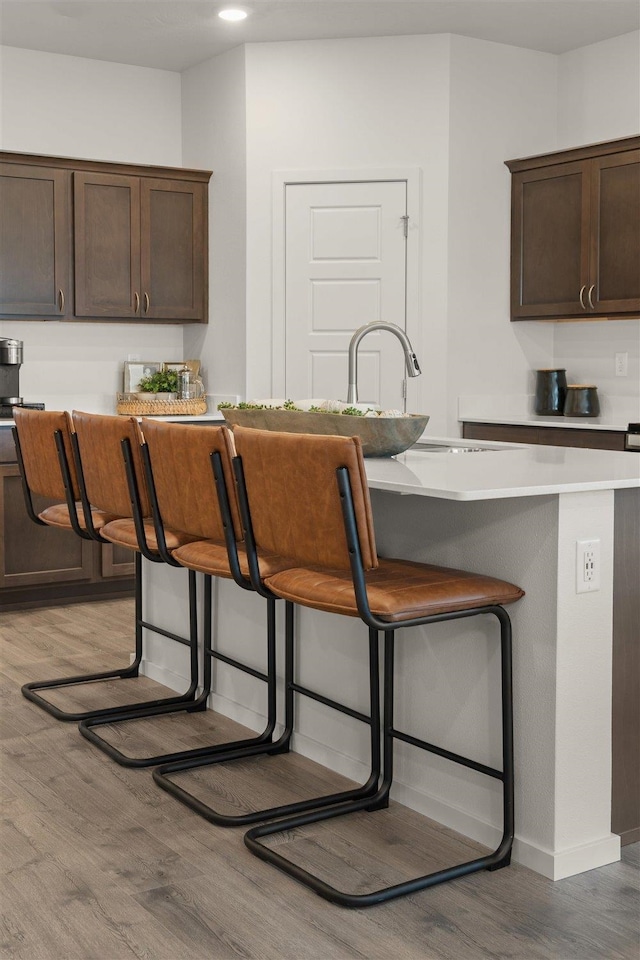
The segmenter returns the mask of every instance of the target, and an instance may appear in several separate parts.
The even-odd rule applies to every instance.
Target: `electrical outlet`
[[[600,540],[596,539],[576,541],[576,593],[593,592],[600,590]]]
[[[619,352],[615,354],[615,377],[624,377],[628,376],[628,352]]]
[[[138,354],[128,354],[127,357],[127,361],[130,362],[140,362],[142,357]]]

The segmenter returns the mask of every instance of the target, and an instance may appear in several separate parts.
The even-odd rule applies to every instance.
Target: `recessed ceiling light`
[[[225,20],[232,21],[239,21],[245,19],[247,16],[247,12],[243,10],[230,8],[221,10],[218,14],[219,17]]]

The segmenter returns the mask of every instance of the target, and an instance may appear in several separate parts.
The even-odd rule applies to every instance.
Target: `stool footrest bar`
[[[503,780],[504,776],[503,772],[460,755],[395,729],[389,731],[394,738],[427,751],[496,779]]]

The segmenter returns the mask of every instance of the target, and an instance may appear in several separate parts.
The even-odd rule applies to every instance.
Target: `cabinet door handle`
[[[583,285],[580,290],[579,297],[580,303],[583,310],[586,310],[587,308],[584,301],[584,294],[586,289],[586,285]]]
[[[139,309],[140,302],[140,298],[138,292],[134,292],[134,313],[138,313]]]
[[[150,299],[149,295],[146,291],[144,294],[144,313],[147,314],[149,310],[150,306]]]
[[[64,313],[65,300],[64,293],[61,287],[58,292],[59,313]]]
[[[587,296],[589,305],[591,309],[595,309],[592,297],[593,292],[595,288],[595,284],[592,284],[589,289]]]

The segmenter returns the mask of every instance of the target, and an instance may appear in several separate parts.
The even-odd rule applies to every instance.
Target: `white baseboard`
[[[552,880],[559,880],[620,860],[620,836],[608,834],[602,838],[571,848],[556,852],[537,846],[516,836],[512,854],[514,861]],[[393,784],[393,798],[406,806],[467,837],[492,848],[498,847],[502,830],[462,810],[397,780]],[[368,765],[296,732],[292,740],[293,751],[359,783],[364,782],[368,775]],[[212,709],[255,731],[263,730],[267,718],[241,704],[213,693],[208,702]],[[162,667],[143,661],[140,669],[141,673],[177,691],[184,690],[189,680]]]
[[[564,879],[620,860],[620,836],[609,834],[602,838],[555,853],[533,845],[516,837],[513,852],[514,859],[538,873],[555,881]]]
[[[140,664],[139,671],[140,675],[147,677],[166,686],[171,690],[181,694],[189,687],[190,679],[174,672],[163,666],[159,666],[147,660],[143,659]]]

